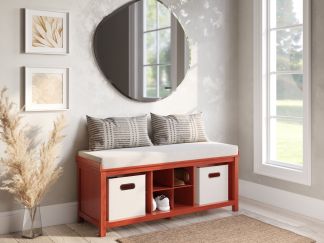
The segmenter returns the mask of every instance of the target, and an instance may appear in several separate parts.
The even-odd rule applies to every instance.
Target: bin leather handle
[[[135,184],[133,183],[127,183],[129,184],[124,184],[120,185],[120,190],[122,191],[135,189]]]
[[[213,173],[209,173],[208,176],[209,178],[213,178],[220,177],[221,173],[220,175],[220,172],[215,172]]]

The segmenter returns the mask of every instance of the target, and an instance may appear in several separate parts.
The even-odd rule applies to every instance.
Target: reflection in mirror
[[[176,18],[167,7],[158,1],[154,0],[142,0],[130,3],[117,10],[109,16],[105,17],[97,27],[94,38],[94,51],[99,66],[106,77],[117,89],[125,95],[133,99],[140,101],[155,101],[166,97],[172,93],[183,80],[190,64],[190,52],[188,42],[182,27]]]

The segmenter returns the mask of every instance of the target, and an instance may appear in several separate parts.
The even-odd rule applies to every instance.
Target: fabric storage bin
[[[108,201],[109,213],[108,217],[109,221],[119,220],[122,219],[141,216],[145,216],[146,213],[145,208],[145,200],[146,202],[145,193],[146,192],[145,185],[145,175],[137,175],[135,176],[128,176],[116,178],[109,178],[109,194]]]
[[[208,204],[226,201],[228,201],[228,165],[218,165],[220,166],[215,166],[196,168],[195,171],[195,203],[200,205],[204,204]]]

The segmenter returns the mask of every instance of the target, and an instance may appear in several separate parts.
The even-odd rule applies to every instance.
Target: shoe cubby
[[[190,187],[183,187],[175,188],[174,191],[174,208],[176,209],[180,207],[189,206],[194,206],[194,190],[193,186],[188,186]]]
[[[174,188],[178,188],[192,186],[194,182],[194,168],[192,167],[182,167],[180,168],[175,168],[174,171]]]
[[[165,195],[169,199],[171,211],[174,210],[194,206],[194,167],[182,167],[180,168],[169,169],[163,170],[157,170],[152,172],[152,180],[153,184],[152,191],[152,198],[154,198],[161,195]],[[155,210],[157,211],[151,212],[154,214],[165,213],[162,211]]]
[[[174,171],[174,209],[177,209],[186,207],[190,206],[194,206],[194,167],[181,167],[179,168],[175,168]]]
[[[174,190],[172,189],[168,189],[170,190],[164,190],[153,192],[153,198],[157,198],[155,197],[163,195],[165,196],[169,199],[170,205],[170,210],[173,210],[174,208]],[[158,211],[158,208],[157,210],[153,212],[158,213],[163,213],[163,211]]]
[[[153,190],[154,192],[158,191],[162,191],[166,190],[174,188],[173,187],[174,170],[172,169],[168,169],[164,170],[161,170],[153,171]]]

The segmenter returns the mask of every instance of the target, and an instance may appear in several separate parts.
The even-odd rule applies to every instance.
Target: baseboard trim
[[[240,196],[248,198],[267,204],[288,210],[293,212],[324,221],[324,201],[275,188],[243,180],[239,180],[240,191]],[[63,224],[73,223],[77,221],[77,201],[68,203],[45,206],[41,207],[42,222],[44,227],[49,226]],[[25,210],[21,209],[7,212],[0,212],[0,234],[6,234],[12,232],[21,231],[24,212]]]
[[[42,206],[41,209],[42,223],[44,227],[49,226],[55,225],[72,223],[77,221],[77,202],[72,202],[68,203],[60,204],[46,206]],[[0,234],[4,234],[21,231],[24,213],[23,209],[16,210],[7,212],[0,212]]]
[[[240,196],[241,196],[284,209],[306,216],[310,217],[324,221],[324,201],[306,196],[263,185],[251,182],[244,180],[240,180],[239,182],[240,190]]]

